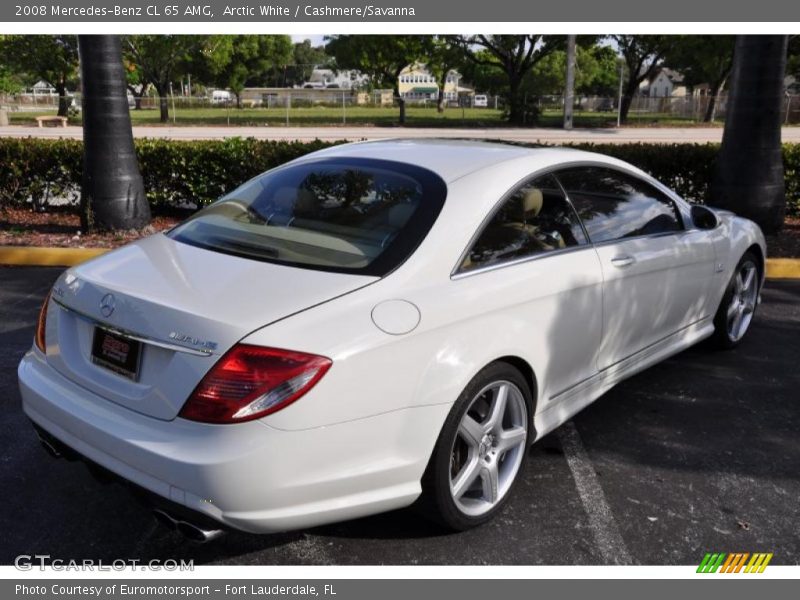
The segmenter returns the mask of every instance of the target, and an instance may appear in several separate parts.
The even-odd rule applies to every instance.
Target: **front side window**
[[[597,243],[619,239],[678,231],[683,229],[679,212],[674,202],[663,193],[651,185],[633,176],[611,169],[599,167],[579,167],[558,171],[556,175],[581,219],[592,242]]]
[[[446,184],[435,174],[425,169],[401,163],[368,159],[322,159],[275,169],[251,180],[172,230],[168,235],[178,241],[216,251],[263,261],[328,271],[383,276],[407,259],[429,231],[440,211],[446,196]]]
[[[461,265],[460,270],[467,271],[534,255],[580,245],[587,243],[586,237],[574,212],[557,182],[552,175],[546,175],[525,183],[513,190],[478,236]]]

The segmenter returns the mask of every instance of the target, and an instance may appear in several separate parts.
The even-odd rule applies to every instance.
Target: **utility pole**
[[[564,96],[563,128],[570,131],[573,127],[574,94],[575,82],[576,43],[576,35],[568,35],[567,40],[566,71],[566,86]]]
[[[621,125],[622,98],[623,91],[624,69],[624,65],[622,61],[620,61],[619,64],[620,69],[619,82],[618,100],[617,121],[617,127],[619,128]]]

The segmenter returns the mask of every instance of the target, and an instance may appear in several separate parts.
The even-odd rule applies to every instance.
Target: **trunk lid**
[[[159,419],[172,420],[202,377],[225,351],[254,330],[369,284],[377,278],[295,268],[231,256],[177,242],[159,234],[139,241],[66,271],[55,283],[48,320],[48,362],[63,375],[107,400]],[[94,363],[92,359],[93,335],[98,325],[142,341],[139,375],[135,381]]]

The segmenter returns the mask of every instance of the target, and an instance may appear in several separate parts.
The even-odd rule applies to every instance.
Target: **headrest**
[[[541,189],[536,188],[532,188],[527,190],[522,200],[522,206],[524,217],[529,218],[536,217],[542,209],[544,198]]]
[[[408,203],[404,203],[400,204],[396,204],[389,209],[387,217],[388,225],[399,229],[406,224],[415,210],[415,205]]]
[[[275,208],[275,210],[281,213],[290,213],[294,206],[295,201],[297,197],[297,188],[287,186],[279,188],[276,190],[273,196],[272,203]]]
[[[307,215],[314,214],[317,207],[317,196],[310,190],[304,187],[297,189],[296,201],[294,208],[295,215]]]

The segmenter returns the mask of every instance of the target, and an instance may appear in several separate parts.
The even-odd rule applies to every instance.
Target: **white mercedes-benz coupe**
[[[760,297],[767,247],[758,226],[733,214],[689,204],[653,178],[623,161],[577,150],[446,140],[394,140],[341,145],[310,154],[256,177],[166,233],[153,235],[66,271],[57,279],[41,311],[33,348],[24,356],[18,371],[24,409],[50,452],[83,459],[95,470],[128,482],[157,507],[157,516],[194,539],[210,539],[227,527],[257,533],[310,527],[417,504],[445,525],[461,531],[495,516],[509,496],[532,444],[625,378],[710,336],[718,347],[734,347],[746,334]]]

